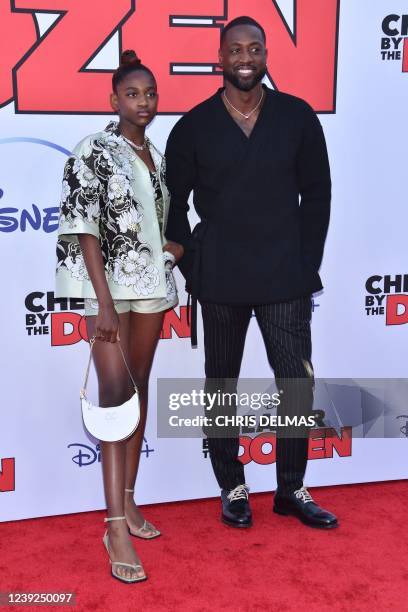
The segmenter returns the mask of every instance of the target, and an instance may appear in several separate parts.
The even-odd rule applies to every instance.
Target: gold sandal
[[[126,578],[118,574],[115,570],[115,566],[130,568],[136,571],[140,568],[144,571],[142,564],[131,564],[124,562],[116,561],[112,561],[110,557],[110,552],[108,531],[106,531],[103,537],[103,542],[105,546],[108,553],[111,565],[111,572],[112,576],[120,581],[128,584],[133,583],[144,581],[148,578],[145,573],[143,577],[130,578]],[[107,522],[119,520],[126,520],[125,516],[120,517],[115,517],[105,518],[104,521]]]
[[[145,520],[142,526],[134,531],[129,528],[129,532],[132,536],[147,540],[153,539],[159,537],[162,533],[154,527],[151,523]],[[130,493],[134,493],[134,489],[125,489],[125,492]],[[150,535],[143,535],[149,532],[151,532]]]

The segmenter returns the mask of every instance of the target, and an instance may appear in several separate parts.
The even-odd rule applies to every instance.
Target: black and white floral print
[[[156,172],[150,172],[150,176],[154,193],[155,200],[156,212],[160,230],[162,232],[164,217],[164,203],[162,193],[158,176]]]
[[[119,288],[131,290],[133,298],[147,298],[156,292],[160,284],[160,273],[157,260],[154,256],[154,248],[161,248],[161,238],[164,215],[164,202],[158,176],[154,175],[155,206],[160,228],[160,234],[155,245],[146,243],[143,223],[149,221],[152,211],[147,211],[133,189],[133,176],[136,154],[121,136],[116,122],[111,122],[104,131],[85,141],[80,145],[81,155],[70,157],[65,166],[62,187],[59,227],[59,238],[57,246],[57,273],[69,274],[73,280],[89,280],[80,247],[76,238],[76,233],[90,233],[99,238],[108,281]],[[162,162],[160,169],[160,180],[164,181],[165,168]],[[166,287],[168,282],[166,273]]]
[[[67,269],[70,273],[73,278],[79,281],[85,280],[89,280],[89,279],[79,244],[71,243],[67,242],[67,249],[63,251],[64,255],[64,264]],[[56,249],[62,251],[62,247],[58,244]]]
[[[177,290],[172,270],[175,264],[175,258],[173,254],[168,251],[164,251],[163,254],[165,265],[166,289],[166,297],[167,301],[172,303],[176,300],[177,296]]]

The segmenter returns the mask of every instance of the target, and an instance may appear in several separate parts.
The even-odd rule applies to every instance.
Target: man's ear
[[[119,110],[118,99],[117,94],[113,92],[110,96],[110,103],[113,110],[117,112]]]
[[[222,69],[223,66],[223,55],[221,49],[219,49],[218,52],[218,56],[219,64]]]

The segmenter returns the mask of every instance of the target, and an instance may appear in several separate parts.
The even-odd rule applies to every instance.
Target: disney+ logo
[[[80,467],[92,465],[96,462],[101,463],[101,457],[100,444],[96,444],[94,447],[84,444],[78,443],[74,443],[67,446],[67,448],[71,448],[77,453],[71,457],[72,461]],[[154,452],[154,448],[149,447],[147,439],[144,436],[144,445],[142,448],[141,453],[144,453],[147,459],[149,457],[150,453]]]
[[[41,211],[38,206],[32,203],[32,211],[25,209],[20,210],[14,207],[0,207],[0,232],[10,233],[19,229],[24,233],[29,225],[34,230],[38,230],[42,229],[45,233],[55,232],[58,228],[58,221],[59,207],[51,207],[45,208]],[[0,200],[4,195],[4,190],[0,188]]]

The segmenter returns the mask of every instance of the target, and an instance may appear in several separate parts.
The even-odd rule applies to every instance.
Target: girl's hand
[[[100,306],[98,314],[96,317],[95,328],[95,334],[97,339],[108,342],[115,343],[119,337],[119,318],[113,304],[105,306]]]
[[[180,244],[175,242],[169,241],[163,247],[163,251],[167,251],[169,252],[173,255],[175,259],[175,263],[177,263],[182,257],[184,253],[184,247]]]

